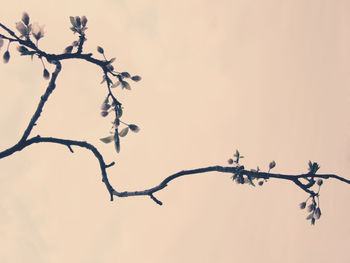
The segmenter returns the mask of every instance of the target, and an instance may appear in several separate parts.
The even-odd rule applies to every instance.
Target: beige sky
[[[85,50],[95,52],[97,45],[103,46],[108,57],[116,57],[117,70],[142,75],[143,81],[132,85],[133,91],[116,91],[125,108],[125,121],[137,123],[141,128],[141,133],[128,135],[122,142],[120,154],[116,154],[112,145],[104,145],[98,139],[108,135],[111,120],[100,117],[100,106],[106,94],[100,83],[102,75],[98,68],[79,61],[65,61],[54,91],[32,135],[50,136],[88,141],[98,147],[107,162],[116,161],[118,165],[108,170],[111,181],[117,190],[139,190],[158,184],[164,177],[180,170],[225,164],[237,148],[245,155],[244,164],[250,168],[260,167],[265,170],[272,159],[276,161],[275,173],[301,173],[306,171],[308,160],[319,162],[322,173],[333,173],[350,178],[349,104],[350,34],[350,1],[280,1],[276,0],[262,1],[107,1],[26,1],[12,0],[3,10],[0,21],[14,29],[23,11],[27,11],[33,21],[45,24],[46,36],[39,43],[41,48],[49,52],[60,52],[75,39],[69,29],[69,15],[86,15],[89,20]],[[144,262],[319,262],[347,262],[350,245],[350,210],[347,203],[350,197],[349,186],[335,181],[326,182],[321,191],[322,218],[312,228],[304,218],[308,215],[297,206],[308,197],[291,183],[271,181],[262,187],[254,188],[232,184],[228,175],[213,173],[187,177],[174,182],[156,196],[165,203],[161,208],[148,198],[127,198],[109,202],[107,191],[101,182],[98,164],[89,152],[76,148],[73,155],[63,146],[41,144],[33,146],[0,161],[1,174],[0,195],[0,262]],[[10,64],[0,64],[1,94],[0,100],[1,150],[10,147],[20,138],[47,84],[41,77],[42,71],[41,62],[17,55],[13,44]]]

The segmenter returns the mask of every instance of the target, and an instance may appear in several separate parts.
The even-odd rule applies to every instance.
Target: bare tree
[[[15,24],[18,34],[0,22],[0,26],[3,31],[0,35],[0,49],[7,41],[7,47],[3,55],[4,64],[10,61],[10,48],[12,43],[18,43],[17,49],[20,55],[39,58],[43,66],[43,77],[49,80],[48,86],[41,97],[38,105],[22,136],[16,144],[0,153],[0,159],[7,157],[35,143],[52,143],[64,145],[73,153],[73,146],[85,148],[93,153],[99,163],[103,181],[113,202],[113,197],[148,196],[158,204],[162,206],[162,202],[153,195],[163,189],[173,180],[186,175],[196,174],[216,171],[216,172],[232,174],[232,180],[239,184],[245,184],[262,186],[268,179],[277,179],[289,181],[293,183],[308,195],[307,199],[299,205],[301,209],[307,208],[309,213],[307,218],[313,224],[321,215],[321,210],[319,206],[319,195],[323,180],[333,178],[350,185],[350,180],[334,174],[321,174],[317,173],[320,167],[316,162],[308,161],[308,172],[297,174],[282,174],[269,172],[276,166],[275,161],[271,161],[267,172],[260,171],[259,166],[255,169],[247,169],[239,162],[243,157],[238,150],[228,161],[229,166],[213,166],[189,170],[184,170],[167,177],[157,185],[148,189],[137,191],[118,191],[108,181],[107,169],[115,164],[114,162],[107,164],[104,160],[103,156],[95,146],[85,141],[81,141],[51,137],[31,136],[33,128],[37,123],[45,104],[56,87],[56,81],[62,69],[61,61],[71,59],[82,60],[94,64],[102,70],[103,77],[101,83],[106,85],[106,97],[101,107],[101,116],[113,115],[114,119],[110,137],[100,138],[103,143],[113,143],[118,153],[120,149],[120,139],[130,132],[139,132],[139,126],[122,121],[124,107],[114,94],[112,89],[119,86],[123,89],[131,89],[130,81],[138,82],[142,78],[137,75],[132,75],[127,72],[119,72],[114,69],[113,64],[115,58],[107,58],[103,48],[98,46],[97,51],[102,59],[95,58],[92,53],[82,52],[86,40],[87,20],[86,16],[78,17],[70,17],[71,29],[78,37],[73,43],[65,48],[63,54],[53,54],[45,52],[38,47],[38,42],[44,35],[43,29],[37,24],[30,23],[30,18],[27,13],[23,13],[21,20]],[[44,63],[54,64],[55,68],[51,75]]]

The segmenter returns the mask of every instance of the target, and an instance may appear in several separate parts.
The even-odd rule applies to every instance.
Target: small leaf
[[[39,24],[37,23],[35,23],[31,26],[32,34],[37,41],[43,37],[44,37],[44,26],[39,26]]]
[[[313,203],[309,205],[307,209],[309,211],[307,212],[311,212],[315,210],[315,204]]]
[[[72,44],[73,47],[75,47],[79,46],[79,41],[73,41]]]
[[[308,215],[306,219],[309,220],[313,218],[313,213],[312,213]]]
[[[24,12],[23,11],[22,18],[23,19],[21,19],[24,24],[28,26],[29,24],[30,19],[28,13]]]
[[[73,27],[76,28],[77,26],[75,19],[73,16],[70,16],[70,21]]]
[[[113,141],[114,137],[113,135],[103,138],[100,139],[100,140],[105,143],[111,143],[109,142]]]
[[[113,58],[109,60],[107,64],[112,64],[116,59],[117,58]]]
[[[80,27],[81,25],[81,21],[79,16],[77,16],[76,15],[75,20],[77,27]]]
[[[81,23],[83,27],[85,27],[87,23],[88,20],[87,20],[86,16],[82,16],[81,19]]]
[[[117,153],[121,152],[120,151],[120,140],[119,138],[118,129],[116,129],[115,132],[114,138],[115,146]]]
[[[44,69],[43,73],[43,77],[46,79],[49,79],[50,78],[50,74],[47,69]]]
[[[17,49],[21,54],[22,55],[26,55],[29,51],[26,47],[21,45],[22,46],[18,46]]]
[[[122,117],[123,111],[121,107],[117,107],[116,110],[116,116],[118,119]]]
[[[321,211],[319,207],[315,210],[315,219],[319,219],[321,215]]]
[[[111,85],[111,88],[115,88],[119,86],[120,84],[120,82],[118,81],[114,83]]]
[[[136,82],[140,81],[141,79],[141,77],[137,75],[136,76],[132,76],[131,79]]]
[[[74,34],[78,32],[76,28],[74,27],[70,27],[70,28],[74,33]]]
[[[21,33],[21,37],[24,36],[28,35],[28,29],[26,25],[21,21],[19,22],[17,22],[16,25],[16,29]]]
[[[121,81],[122,87],[124,89],[131,90],[131,87],[129,83],[125,81]]]
[[[98,52],[102,54],[104,54],[104,49],[102,47],[98,46],[97,49]]]
[[[4,63],[8,63],[8,62],[10,59],[10,55],[9,51],[6,51],[3,55],[3,59]]]
[[[128,133],[129,129],[129,127],[127,127],[125,128],[119,132],[119,136],[121,137],[125,137]]]
[[[249,184],[255,187],[255,186],[254,182],[253,182],[251,177],[249,176],[247,176],[247,177]]]
[[[130,78],[130,74],[127,72],[122,72],[121,74],[123,77]]]
[[[308,164],[309,168],[309,171],[311,171],[313,166],[312,162],[309,160]]]
[[[101,82],[99,83],[102,84],[106,81],[106,77],[107,76],[103,75],[103,78]]]

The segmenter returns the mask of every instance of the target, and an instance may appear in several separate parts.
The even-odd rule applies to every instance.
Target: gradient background
[[[142,75],[143,81],[133,84],[132,92],[116,90],[125,107],[124,120],[139,124],[142,132],[122,138],[121,153],[116,155],[113,145],[105,145],[98,139],[108,135],[111,120],[100,117],[100,106],[105,96],[105,87],[99,84],[103,73],[96,66],[80,61],[65,61],[54,92],[50,98],[32,134],[89,141],[98,147],[108,163],[115,160],[118,164],[108,170],[112,185],[119,190],[141,190],[158,184],[164,177],[180,170],[225,164],[237,148],[246,156],[243,163],[250,168],[260,167],[265,171],[271,159],[276,161],[275,173],[301,173],[306,171],[308,160],[319,162],[322,173],[334,173],[350,179],[350,123],[348,115],[350,107],[350,1],[311,0],[223,1],[190,0],[172,1],[80,1],[27,1],[12,0],[3,5],[0,21],[15,30],[15,22],[19,21],[23,11],[28,11],[32,21],[45,25],[46,35],[39,43],[40,47],[49,52],[59,53],[76,38],[69,29],[69,16],[86,15],[89,20],[85,50],[94,52],[97,58],[96,45],[102,45],[108,57],[116,57],[117,70]],[[1,174],[0,197],[0,262],[290,262],[349,262],[350,236],[349,185],[328,180],[321,190],[322,217],[313,227],[304,219],[308,214],[297,207],[308,196],[291,183],[272,180],[262,187],[241,186],[231,182],[228,174],[211,173],[186,177],[173,182],[156,196],[165,203],[162,208],[146,197],[119,199],[112,203],[102,182],[98,163],[89,151],[74,147],[74,155],[61,145],[38,144],[0,161]],[[48,83],[42,77],[41,61],[19,56],[12,44],[10,64],[0,64],[1,93],[0,99],[1,149],[7,148],[18,142]]]

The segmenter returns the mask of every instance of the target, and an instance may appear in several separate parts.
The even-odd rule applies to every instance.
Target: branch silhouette
[[[10,59],[9,47],[11,43],[19,43],[18,50],[22,56],[38,57],[44,66],[43,77],[50,80],[44,93],[41,97],[37,107],[29,123],[22,136],[16,144],[0,153],[0,159],[7,157],[33,144],[40,143],[51,143],[64,145],[74,154],[73,147],[79,147],[84,148],[92,152],[99,163],[103,181],[113,202],[114,197],[149,196],[157,205],[162,205],[161,201],[153,195],[168,186],[172,181],[185,176],[210,172],[228,173],[237,184],[248,184],[254,186],[256,181],[260,186],[270,179],[276,179],[289,181],[295,184],[302,190],[308,194],[308,198],[299,205],[301,209],[307,208],[310,213],[307,218],[311,220],[312,225],[321,215],[319,204],[319,192],[324,179],[335,179],[350,185],[350,180],[334,174],[316,174],[320,166],[315,162],[309,161],[309,172],[300,174],[279,174],[270,172],[276,165],[275,161],[270,162],[268,172],[261,172],[259,168],[250,171],[240,164],[240,159],[244,158],[237,149],[233,157],[228,160],[229,166],[212,166],[189,170],[180,171],[167,177],[157,185],[148,189],[136,191],[119,191],[113,188],[108,179],[107,168],[113,166],[115,162],[108,164],[104,161],[103,156],[95,146],[85,141],[36,136],[29,138],[34,127],[37,123],[47,101],[56,87],[56,81],[62,68],[61,61],[68,59],[84,60],[101,68],[103,75],[102,83],[106,83],[106,98],[101,107],[101,114],[103,117],[113,113],[115,117],[112,127],[114,134],[100,140],[106,143],[114,142],[117,152],[120,152],[120,137],[126,136],[129,131],[138,133],[139,127],[134,124],[129,124],[121,120],[123,109],[122,105],[111,90],[119,85],[123,89],[131,89],[130,85],[127,80],[136,82],[142,79],[138,75],[132,76],[127,72],[116,72],[113,66],[114,58],[107,59],[103,48],[98,46],[97,51],[102,55],[103,59],[94,58],[92,53],[83,53],[83,47],[86,40],[85,34],[87,21],[87,17],[69,17],[72,25],[71,30],[79,35],[77,40],[65,48],[63,54],[50,54],[38,48],[38,41],[45,35],[41,27],[31,24],[28,13],[23,13],[22,20],[15,24],[20,36],[0,22],[0,27],[6,32],[0,35],[0,49],[4,41],[8,41],[7,49],[3,55],[3,59],[6,64]],[[43,59],[56,66],[51,75],[46,68]],[[126,126],[120,131],[118,130],[121,125]]]

